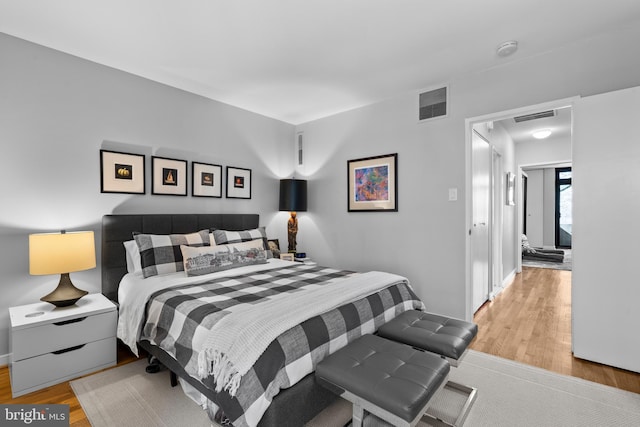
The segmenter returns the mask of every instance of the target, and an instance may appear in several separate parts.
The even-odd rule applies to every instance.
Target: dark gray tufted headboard
[[[102,221],[102,293],[111,300],[117,301],[118,295],[118,288],[121,278],[127,273],[125,249],[122,242],[131,240],[134,232],[158,234],[188,233],[204,229],[211,229],[215,228],[235,231],[248,229],[257,228],[259,223],[259,214],[132,214],[130,215],[104,215]]]

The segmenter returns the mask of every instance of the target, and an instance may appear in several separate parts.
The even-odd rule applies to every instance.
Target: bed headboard
[[[121,279],[127,272],[125,250],[122,242],[131,240],[134,232],[157,234],[190,233],[198,230],[215,228],[235,231],[248,229],[257,228],[259,223],[259,214],[131,214],[129,215],[104,215],[102,221],[102,293],[111,300],[117,301],[118,295],[118,287]]]

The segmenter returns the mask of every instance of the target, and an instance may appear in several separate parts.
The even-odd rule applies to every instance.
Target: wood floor
[[[495,299],[479,309],[474,318],[479,327],[478,335],[471,346],[472,349],[559,373],[576,377],[630,391],[640,394],[640,374],[595,363],[573,357],[571,350],[571,272],[567,271],[524,267],[522,273],[518,274],[514,282]]]
[[[570,298],[571,272],[536,268],[523,268],[523,273],[518,275],[513,283],[493,301],[486,304],[476,313],[475,320],[479,326],[479,333],[470,348],[480,351],[563,374],[573,376],[630,391],[640,394],[640,374],[574,358],[571,352],[571,309]],[[10,381],[7,367],[0,367],[0,403],[70,404],[70,423],[72,427],[84,427],[90,425],[68,382],[56,385],[15,399],[11,398]],[[118,366],[137,359],[123,346],[119,346]]]
[[[8,366],[0,367],[0,403],[11,404],[68,404],[70,407],[70,427],[90,427],[90,424],[68,381],[13,399],[12,400],[11,394],[9,372]],[[118,353],[118,366],[137,360],[130,350],[119,342]]]

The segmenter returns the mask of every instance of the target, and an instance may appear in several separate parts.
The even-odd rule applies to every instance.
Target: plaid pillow
[[[232,243],[237,243],[249,241],[256,239],[263,239],[263,249],[267,250],[269,249],[265,227],[260,227],[255,229],[240,231],[231,231],[214,229],[211,236],[216,245],[222,245]]]
[[[137,234],[133,236],[139,248],[143,276],[146,278],[157,275],[172,273],[184,270],[182,253],[180,249],[180,245],[194,246],[208,246],[210,242],[208,230],[202,230],[196,233],[186,234],[156,235],[152,234]]]

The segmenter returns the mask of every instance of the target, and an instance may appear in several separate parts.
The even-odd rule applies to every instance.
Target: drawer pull
[[[73,351],[80,349],[86,345],[87,344],[83,344],[79,345],[65,349],[56,351],[54,351],[51,353],[57,355]]]
[[[87,318],[86,316],[84,317],[78,318],[64,321],[58,322],[54,322],[53,324],[57,326],[61,326],[74,323],[80,322],[86,319]]]

